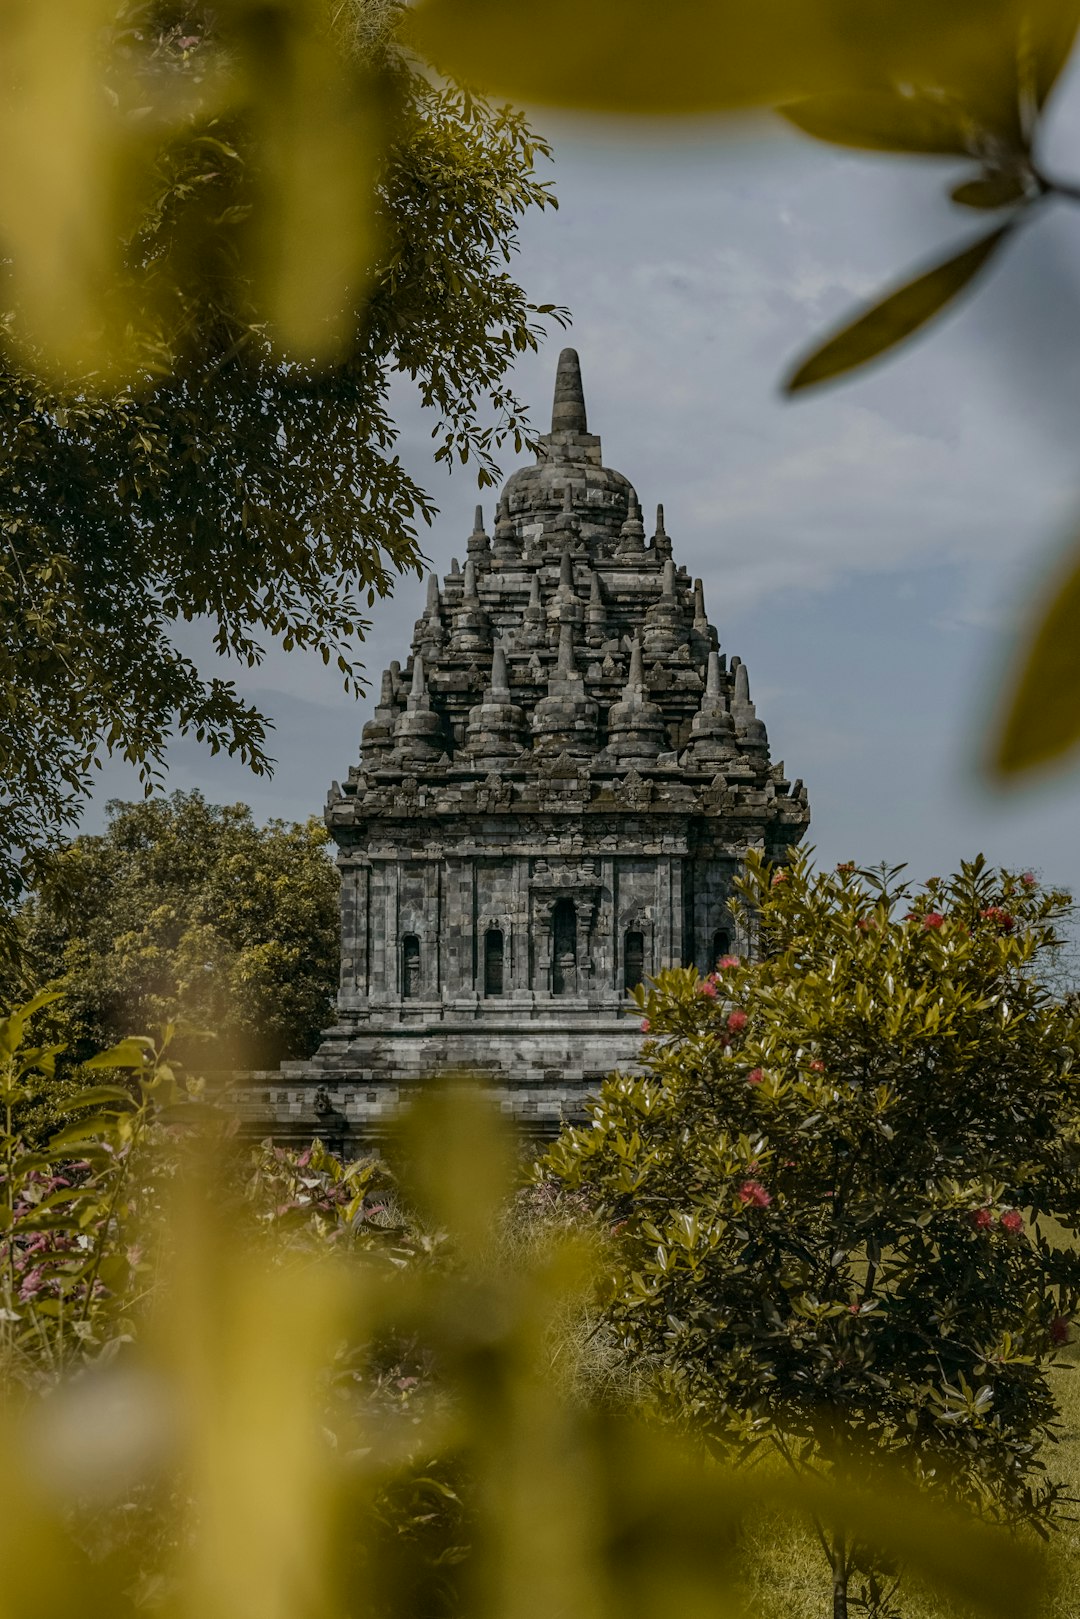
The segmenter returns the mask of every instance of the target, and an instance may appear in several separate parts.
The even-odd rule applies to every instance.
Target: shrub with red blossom
[[[816,873],[795,853],[780,873],[752,857],[734,914],[760,952],[723,974],[709,998],[692,970],[663,974],[639,1004],[659,1041],[640,1074],[612,1076],[600,1090],[588,1128],[568,1129],[547,1155],[546,1170],[620,1222],[609,1318],[639,1362],[657,1366],[657,1402],[677,1424],[693,1423],[718,1450],[772,1445],[796,1469],[825,1469],[854,1451],[868,1471],[899,1460],[921,1481],[1013,1523],[1052,1524],[1060,1495],[1037,1464],[1057,1416],[1049,1372],[1080,1306],[1080,1254],[1046,1232],[1046,1222],[1080,1237],[1080,1183],[1074,1164],[1080,1133],[1080,1035],[1075,1008],[1049,995],[1040,965],[1053,955],[1067,898],[977,860],[919,890],[893,870]],[[834,1578],[846,1583],[852,1572],[851,1548],[829,1541]]]

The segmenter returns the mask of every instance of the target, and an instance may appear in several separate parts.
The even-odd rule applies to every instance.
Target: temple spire
[[[570,432],[587,433],[588,429],[579,358],[576,349],[567,347],[560,352],[555,383],[551,430],[553,434]]]

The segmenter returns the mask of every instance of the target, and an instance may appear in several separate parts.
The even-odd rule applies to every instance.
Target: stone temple
[[[650,539],[632,483],[602,463],[600,438],[588,430],[578,355],[566,348],[559,358],[550,433],[540,440],[536,464],[513,473],[502,493],[490,536],[478,507],[463,569],[455,559],[443,582],[432,576],[407,659],[384,672],[374,717],[363,728],[360,762],[330,791],[325,818],[338,847],[342,886],[342,962],[336,1021],[313,1060],[251,1077],[239,1100],[249,1121],[286,1138],[319,1134],[348,1144],[376,1134],[409,1089],[445,1069],[482,1075],[502,1107],[538,1135],[555,1131],[611,1068],[633,1064],[641,1046],[640,1015],[626,993],[665,967],[692,963],[705,970],[726,950],[750,944],[737,938],[727,900],[748,848],[780,858],[810,823],[806,789],[770,760],[765,726],[754,710],[745,664],[724,654],[706,614],[702,585],[677,564],[661,507]]]

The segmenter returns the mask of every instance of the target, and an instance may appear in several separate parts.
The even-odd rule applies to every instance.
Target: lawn
[[[811,1531],[777,1518],[760,1521],[747,1535],[747,1610],[752,1619],[826,1619],[831,1610],[828,1571]],[[1080,1522],[1064,1521],[1049,1547],[1047,1590],[1038,1611],[1040,1619],[1077,1619],[1080,1614]],[[1070,1495],[1080,1497],[1080,1355],[1074,1350],[1072,1362],[1054,1374],[1064,1421],[1063,1437],[1046,1459],[1052,1476],[1064,1483]],[[896,1594],[902,1619],[959,1619],[959,1609],[907,1584]],[[1066,1514],[1080,1513],[1080,1507],[1065,1507]]]

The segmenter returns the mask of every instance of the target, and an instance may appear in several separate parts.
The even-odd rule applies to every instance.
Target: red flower
[[[1056,1344],[1062,1344],[1070,1342],[1070,1324],[1067,1318],[1058,1315],[1050,1324],[1050,1337],[1052,1342]]]
[[[943,925],[944,919],[943,914],[936,912],[928,912],[922,919],[922,925],[924,929],[938,929]]]
[[[762,1208],[769,1206],[772,1200],[768,1191],[756,1180],[751,1179],[743,1182],[737,1190],[737,1195],[742,1204]]]
[[[860,1308],[859,1303],[852,1303],[849,1307],[851,1315],[859,1315]]]
[[[1001,906],[990,906],[979,911],[980,918],[997,924],[1005,932],[1011,932],[1016,923],[1014,917]]]
[[[649,1033],[651,1027],[649,1019],[643,1019],[640,1026],[642,1033]]]
[[[1011,1235],[1017,1235],[1023,1228],[1023,1219],[1021,1213],[1017,1210],[1010,1210],[1002,1214],[1000,1218],[1000,1225]]]
[[[1027,871],[1021,875],[1021,882],[1028,887],[1035,887],[1037,880],[1033,872]]]
[[[716,966],[720,969],[737,968],[740,964],[740,957],[728,954],[719,958]]]
[[[978,1230],[986,1230],[993,1224],[993,1217],[989,1208],[983,1207],[971,1212],[970,1218],[973,1226]]]
[[[776,887],[787,880],[787,874],[785,870],[779,869],[773,875],[771,881],[771,886]]]
[[[727,1028],[733,1032],[739,1032],[744,1028],[748,1020],[746,1012],[740,1009],[735,1009],[729,1015],[727,1021]]]
[[[763,1070],[759,1067],[752,1070],[747,1077],[747,1082],[752,1085],[757,1085],[762,1083],[764,1078]]]
[[[702,980],[697,986],[697,993],[708,998],[715,998],[717,992],[715,981],[710,977]]]
[[[815,1059],[810,1062],[809,1068],[812,1072],[819,1073],[825,1072],[825,1063],[819,1059]]]

